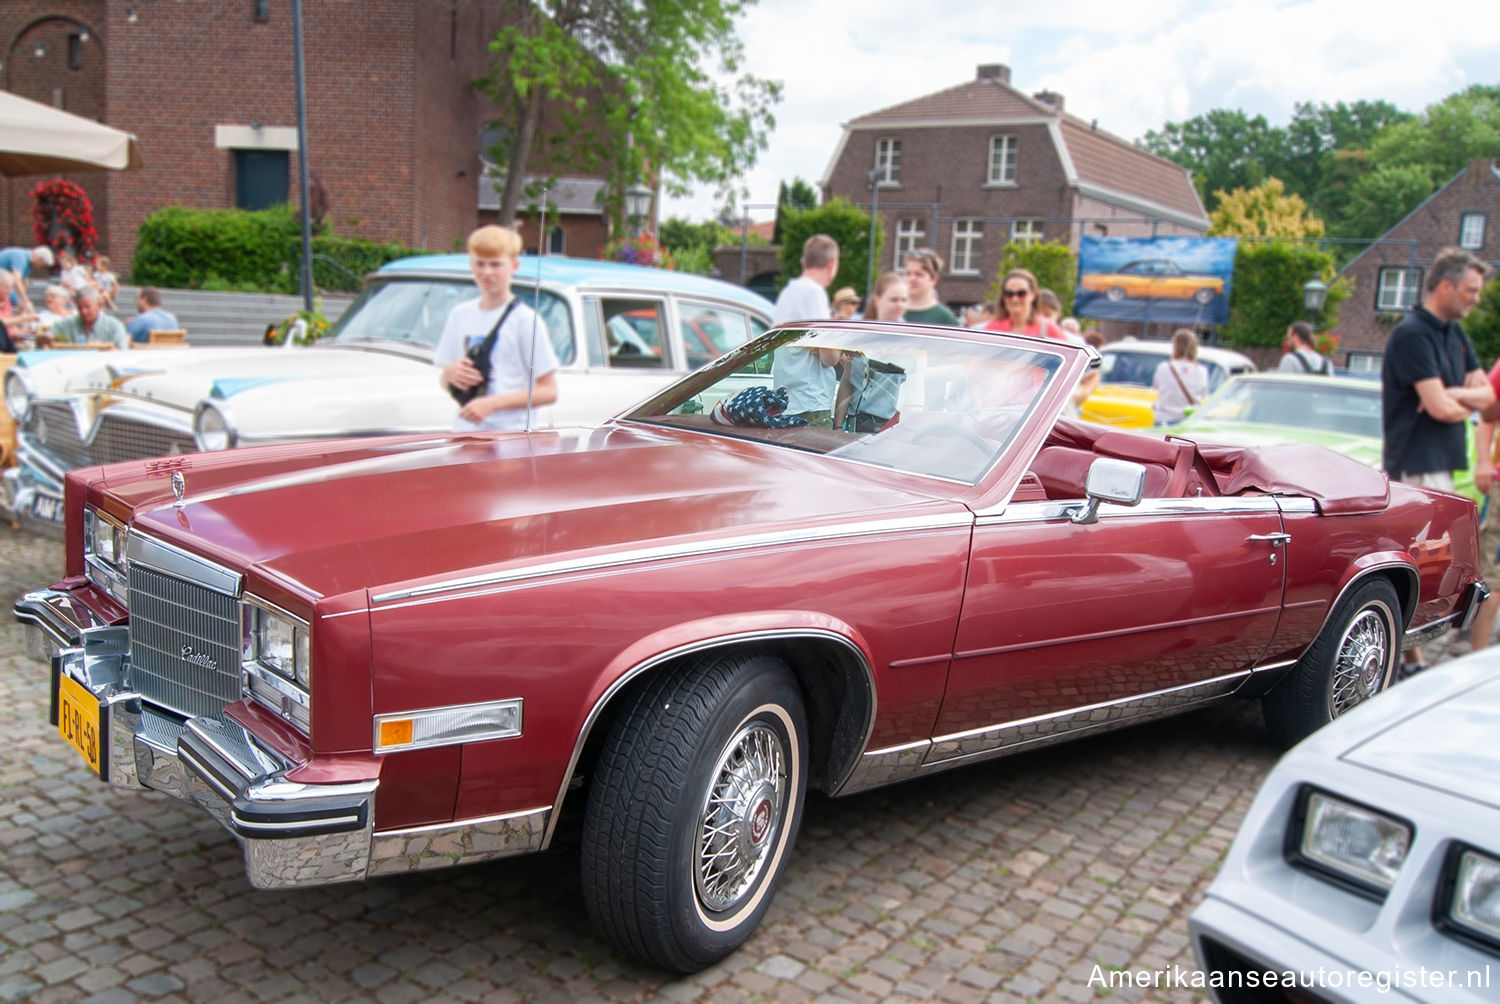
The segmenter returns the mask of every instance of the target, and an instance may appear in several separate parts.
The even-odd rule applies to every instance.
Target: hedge
[[[289,205],[260,211],[168,207],[149,215],[139,228],[131,273],[133,283],[169,288],[253,291],[296,294],[300,291],[299,269],[301,246],[300,227]],[[421,253],[397,244],[380,244],[329,235],[313,237],[313,282],[318,289],[357,291],[364,275],[395,259]],[[319,256],[338,262],[357,279],[319,260]]]

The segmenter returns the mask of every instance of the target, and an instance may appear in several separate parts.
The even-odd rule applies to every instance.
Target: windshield
[[[334,325],[334,341],[339,344],[365,343],[371,341],[401,342],[435,349],[449,313],[457,304],[477,298],[478,290],[471,280],[456,278],[449,280],[425,278],[373,280]],[[570,311],[562,298],[544,289],[541,294],[540,316],[547,329],[560,363],[567,364],[574,359],[574,336]],[[537,303],[537,290],[518,284],[514,289],[522,302],[535,307]]]
[[[912,473],[974,484],[1002,455],[1044,397],[1062,367],[1063,357],[1043,344],[1019,346],[1009,341],[926,336],[872,328],[779,329],[727,354],[715,364],[675,384],[624,418],[756,441]]]
[[[1327,378],[1316,385],[1303,381],[1240,380],[1227,384],[1220,393],[1206,400],[1193,416],[1193,421],[1230,422],[1300,427],[1377,438],[1383,434],[1379,388]]]

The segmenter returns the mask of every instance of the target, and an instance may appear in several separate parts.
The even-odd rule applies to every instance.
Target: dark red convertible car
[[[364,879],[541,850],[552,842],[565,801],[581,810],[582,885],[592,919],[618,948],[659,967],[691,972],[731,953],[761,920],[790,854],[808,788],[839,796],[1232,698],[1261,698],[1274,739],[1290,743],[1391,684],[1402,646],[1467,621],[1485,590],[1477,571],[1475,506],[1464,498],[1412,488],[1321,448],[1219,449],[1057,420],[1071,388],[1097,357],[1086,347],[989,333],[857,322],[774,329],[600,428],[507,434],[412,436],[265,447],[76,470],[66,480],[67,577],[17,604],[37,655],[51,656],[56,726],[107,783],[163,791],[200,804],[241,840],[250,881],[271,888]],[[786,414],[786,389],[771,386],[773,353],[808,375],[829,425]]]

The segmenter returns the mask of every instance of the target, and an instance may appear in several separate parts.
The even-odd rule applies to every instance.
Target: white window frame
[[[901,139],[888,137],[877,139],[874,167],[877,173],[876,178],[879,185],[899,185],[901,150]]]
[[[987,185],[1012,187],[1017,184],[1016,175],[1018,140],[1015,135],[1006,134],[991,136],[987,169]]]
[[[894,249],[893,268],[899,271],[903,266],[907,255],[919,248],[926,246],[926,233],[921,220],[916,218],[904,218],[897,221]]]
[[[1376,309],[1380,311],[1403,311],[1410,308],[1416,302],[1421,283],[1422,269],[1418,268],[1409,269],[1401,266],[1380,267],[1377,276]]]
[[[1483,248],[1485,241],[1485,233],[1487,222],[1487,214],[1480,212],[1468,212],[1461,214],[1460,229],[1458,245],[1462,249],[1474,251]]]
[[[1011,242],[1025,246],[1030,246],[1044,241],[1044,226],[1041,220],[1033,219],[1017,219],[1012,222],[1011,233]]]
[[[955,219],[953,223],[949,271],[955,275],[979,275],[983,224],[979,219]]]

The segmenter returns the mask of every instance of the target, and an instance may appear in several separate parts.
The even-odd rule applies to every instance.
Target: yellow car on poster
[[[1223,292],[1224,278],[1215,275],[1187,273],[1170,259],[1147,259],[1129,262],[1113,272],[1084,273],[1078,281],[1083,291],[1104,294],[1109,301],[1116,302],[1126,299],[1191,299],[1200,304],[1207,304]]]

